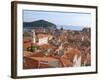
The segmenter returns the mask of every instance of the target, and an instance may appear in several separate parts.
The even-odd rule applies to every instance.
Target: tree
[[[37,46],[33,46],[31,43],[31,46],[27,48],[27,51],[29,51],[33,52],[38,49],[40,48]]]

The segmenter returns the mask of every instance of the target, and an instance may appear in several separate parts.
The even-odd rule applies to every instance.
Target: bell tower
[[[32,30],[32,42],[35,43],[36,43],[36,35],[35,30]]]

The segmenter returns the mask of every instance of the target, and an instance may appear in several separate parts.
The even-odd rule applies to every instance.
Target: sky
[[[53,23],[57,25],[64,25],[79,26],[90,27],[91,21],[91,14],[89,13],[84,13],[70,12],[56,12],[52,11],[54,12],[48,11],[36,11],[32,10],[34,11],[30,10],[23,10],[23,21],[26,22],[30,22],[38,20],[45,20]]]

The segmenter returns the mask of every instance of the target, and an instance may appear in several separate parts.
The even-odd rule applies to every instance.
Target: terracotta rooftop
[[[41,47],[47,49],[52,48],[52,49],[56,48],[56,47],[50,44],[44,44],[39,47]]]
[[[26,42],[28,43],[24,43],[23,46],[24,48],[28,48],[31,44],[31,42]]]
[[[37,34],[38,39],[39,38],[44,38],[49,36],[46,34]]]
[[[41,57],[45,56],[43,53],[39,52],[34,52],[24,51],[23,53],[24,57]]]
[[[73,49],[69,49],[69,50],[65,52],[63,56],[67,57],[70,61],[73,61],[75,55],[76,55],[80,56],[81,54],[79,50],[75,49],[71,48]]]
[[[28,51],[24,51],[23,54],[24,57],[29,57],[33,55],[33,53]]]
[[[88,52],[87,54],[83,53],[82,55],[81,62],[83,65],[85,61],[86,63],[87,64],[91,64],[91,56]]]
[[[43,58],[45,57],[24,57],[25,61],[24,65],[24,69],[28,69],[41,68],[50,68],[51,67],[48,63],[48,61],[55,61],[57,59],[55,59],[51,57],[52,58],[48,57]],[[41,62],[42,61],[44,62]],[[45,64],[45,62],[46,62],[46,63]]]
[[[49,68],[51,66],[47,64],[40,63],[40,67],[39,65],[38,68]]]
[[[31,57],[31,59],[34,59],[40,61],[49,61],[47,62],[52,61],[57,61],[59,60],[51,57]]]
[[[31,42],[31,38],[29,37],[24,37],[23,40],[23,46],[24,48],[28,48],[30,46]]]
[[[30,41],[31,39],[31,37],[25,37],[24,36],[23,41]]]
[[[72,62],[64,57],[61,57],[60,60],[61,62],[63,67],[71,67],[72,66]]]

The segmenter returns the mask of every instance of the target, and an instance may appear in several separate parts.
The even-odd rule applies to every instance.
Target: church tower
[[[36,35],[35,30],[32,30],[32,42],[35,43],[36,43]]]

